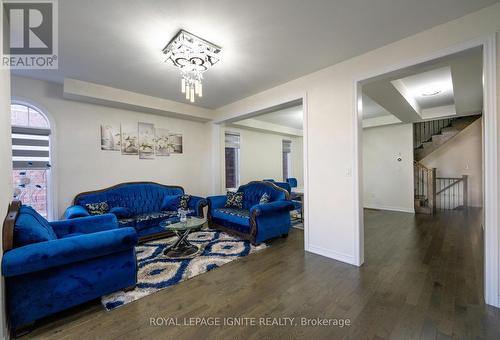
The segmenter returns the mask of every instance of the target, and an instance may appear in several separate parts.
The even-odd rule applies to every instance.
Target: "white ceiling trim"
[[[263,121],[256,119],[246,119],[241,121],[235,122],[229,125],[240,128],[244,128],[256,131],[263,132],[268,132],[283,135],[297,137],[302,137],[304,131],[281,125],[271,123]]]
[[[63,95],[64,98],[73,100],[86,102],[135,111],[150,113],[189,120],[206,122],[215,119],[215,111],[210,109],[201,108],[196,106],[177,102],[161,98],[149,96],[133,92],[74,79],[64,78]]]

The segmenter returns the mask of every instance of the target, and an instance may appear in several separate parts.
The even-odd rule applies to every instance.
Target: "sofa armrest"
[[[226,195],[221,195],[217,196],[213,196],[207,197],[209,208],[211,210],[219,208],[223,208],[225,204],[227,197]]]
[[[194,210],[197,217],[203,217],[203,207],[207,205],[207,201],[204,198],[196,196],[191,196],[188,205],[189,208]]]
[[[89,212],[82,206],[78,205],[74,205],[67,208],[64,214],[64,218],[67,219],[90,216]]]
[[[281,201],[276,201],[268,203],[254,205],[250,210],[250,214],[254,214],[257,216],[290,211],[294,210],[294,205],[291,201],[285,200],[279,200]]]
[[[107,255],[131,249],[137,244],[137,236],[136,231],[132,228],[120,228],[106,231],[37,243],[13,249],[5,253],[2,260],[2,275],[8,277],[20,275],[52,268]]]
[[[104,215],[99,215],[84,217],[77,218],[50,222],[50,224],[54,230],[58,237],[73,233],[80,233],[89,234],[118,228],[118,222],[116,216],[113,214],[102,214]]]

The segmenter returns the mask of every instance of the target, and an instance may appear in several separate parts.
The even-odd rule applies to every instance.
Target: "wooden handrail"
[[[419,167],[417,168],[421,168],[428,171],[432,170],[421,163],[417,161],[414,161],[414,166]]]

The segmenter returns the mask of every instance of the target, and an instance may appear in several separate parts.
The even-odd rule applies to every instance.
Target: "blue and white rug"
[[[136,252],[138,267],[138,281],[135,289],[131,291],[119,291],[102,297],[101,301],[106,310],[111,310],[193,277],[255,252],[267,248],[266,243],[255,247],[249,242],[223,232],[212,230],[201,230],[190,234],[187,238],[190,242],[199,246],[200,251],[188,258],[180,259],[169,259],[163,253],[164,249],[171,243],[175,241],[177,237],[157,240],[145,243],[136,247]]]

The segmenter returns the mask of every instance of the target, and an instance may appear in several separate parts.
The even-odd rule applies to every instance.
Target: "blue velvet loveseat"
[[[250,240],[254,245],[276,237],[282,236],[287,237],[291,223],[290,216],[290,212],[295,207],[289,199],[289,193],[285,190],[277,186],[270,182],[259,181],[255,181],[239,187],[237,192],[242,194],[242,198],[241,207],[229,206],[228,202],[227,195],[213,196],[207,198],[208,202],[209,220],[211,225],[217,228],[236,233]]]
[[[93,213],[89,208],[105,204],[104,210],[97,213],[108,212],[117,216],[120,227],[133,227],[137,232],[140,242],[167,236],[173,234],[164,230],[159,224],[162,220],[178,221],[177,211],[182,205],[181,200],[185,198],[185,208],[194,211],[188,215],[203,217],[203,207],[207,206],[207,201],[203,198],[195,196],[185,195],[183,187],[177,186],[169,186],[151,182],[133,182],[119,184],[109,188],[81,193],[74,198],[74,205],[69,207],[66,211],[64,217],[70,219],[77,217],[88,216]]]
[[[2,270],[6,285],[6,304],[8,320],[14,336],[19,335],[37,320],[49,315],[119,290],[135,287],[137,280],[137,269],[135,249],[137,242],[137,232],[132,228],[118,228],[116,216],[109,214],[92,217],[76,218],[72,220],[49,222],[30,207],[21,205],[20,201],[13,201],[3,224],[3,247]]]

